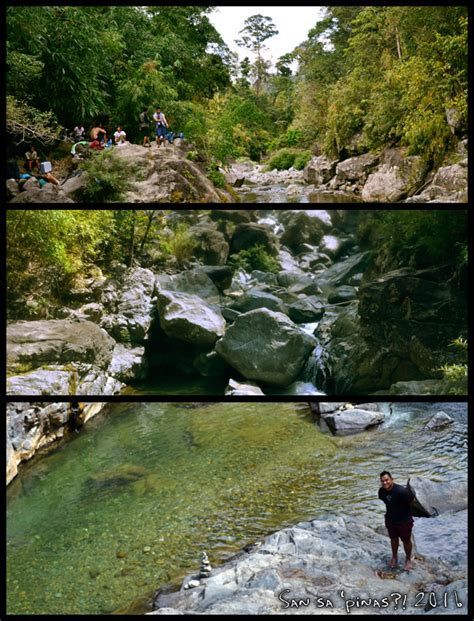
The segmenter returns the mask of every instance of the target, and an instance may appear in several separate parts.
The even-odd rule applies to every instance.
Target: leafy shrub
[[[81,192],[81,199],[85,202],[95,203],[112,202],[118,202],[123,200],[123,194],[131,188],[130,178],[134,171],[133,166],[125,160],[116,155],[112,150],[106,150],[93,156],[81,164],[81,167],[88,173],[89,181],[87,185]]]
[[[268,160],[267,165],[268,170],[286,170],[293,166],[296,156],[295,152],[289,149],[280,149]]]
[[[225,175],[221,172],[217,170],[211,170],[208,170],[207,176],[213,183],[216,187],[224,189],[226,186],[226,180]]]
[[[293,166],[297,170],[303,170],[307,163],[311,160],[312,156],[311,151],[307,150],[306,150],[297,155],[296,155]]]
[[[241,250],[239,253],[233,254],[229,257],[229,265],[235,269],[243,269],[248,272],[256,270],[275,273],[279,271],[280,267],[276,259],[269,254],[263,245],[259,244],[245,250]]]
[[[267,163],[267,170],[287,170],[293,166],[298,170],[302,170],[306,164],[311,158],[311,152],[308,150],[302,150],[286,148],[278,151],[271,156]]]
[[[174,256],[179,266],[181,266],[192,257],[193,251],[196,245],[196,241],[189,229],[184,223],[180,223],[168,241],[169,248]]]
[[[468,384],[467,345],[467,340],[460,337],[451,343],[451,347],[456,347],[460,356],[464,359],[460,362],[452,364],[445,364],[440,369],[443,374],[446,393],[456,395],[467,395]]]

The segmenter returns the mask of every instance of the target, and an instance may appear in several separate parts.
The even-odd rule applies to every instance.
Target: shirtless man
[[[392,569],[396,567],[398,558],[399,537],[402,541],[406,556],[406,560],[404,568],[407,571],[411,570],[413,566],[411,560],[412,549],[411,536],[414,521],[413,520],[411,504],[414,499],[414,495],[410,490],[403,486],[395,483],[389,471],[383,471],[380,475],[381,488],[379,489],[378,496],[386,505],[387,511],[385,518],[385,523],[391,540],[392,556],[389,565]]]

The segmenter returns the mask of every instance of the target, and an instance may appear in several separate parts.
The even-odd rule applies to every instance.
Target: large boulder
[[[152,320],[153,305],[152,300],[155,284],[155,276],[151,270],[139,267],[126,270],[119,279],[113,278],[104,284],[101,300],[108,312],[102,319],[100,325],[118,341],[126,343],[145,343]]]
[[[114,154],[132,164],[134,172],[131,179],[133,188],[125,193],[124,202],[137,203],[147,203],[170,202],[174,203],[193,202],[221,203],[221,196],[215,187],[197,164],[185,158],[184,152],[180,149],[178,144],[170,145],[157,149],[153,146],[150,150],[139,145],[129,143],[113,150]]]
[[[21,192],[15,196],[12,200],[8,201],[11,203],[72,203],[74,202],[59,186],[49,183],[42,188],[34,187]]]
[[[74,385],[76,373],[72,370],[61,369],[38,369],[19,375],[7,378],[6,389],[8,395],[70,395],[72,386]]]
[[[231,222],[235,224],[246,223],[250,222],[252,219],[252,211],[247,209],[243,210],[229,209],[212,209],[209,215],[212,221],[224,221]]]
[[[412,268],[399,268],[367,282],[363,282],[359,290],[359,313],[362,325],[367,327],[373,337],[386,341],[394,347],[393,340],[407,342],[415,337],[429,349],[436,350],[443,348],[458,335],[459,325],[464,325],[467,315],[466,303],[454,295],[451,283],[446,280],[443,270],[435,269],[416,270]],[[411,378],[398,378],[402,380]]]
[[[225,238],[224,234],[218,230],[216,226],[213,222],[205,221],[192,226],[189,230],[196,242],[193,251],[194,256],[199,259],[204,263],[208,265],[225,265],[229,254],[229,245]]]
[[[227,330],[225,336],[217,342],[215,348],[218,354],[247,379],[251,379],[279,386],[286,386],[295,380],[302,369],[307,358],[316,344],[315,339],[301,331],[290,319],[281,313],[271,311],[267,309],[257,309],[239,316]]]
[[[213,345],[225,332],[226,323],[221,313],[207,304],[203,299],[197,296],[184,293],[160,290],[157,295],[157,301],[160,325],[165,334],[173,338],[189,343],[199,345]]]
[[[379,162],[379,156],[368,153],[358,156],[349,158],[337,164],[335,177],[331,180],[331,186],[336,188],[343,184],[349,183],[358,186],[364,185],[369,174]]]
[[[325,234],[326,227],[319,216],[310,211],[297,211],[287,223],[284,231],[281,237],[281,243],[294,251],[298,251],[303,244],[317,245]]]
[[[14,372],[19,366],[27,365],[30,369],[49,364],[66,364],[70,362],[80,362],[89,363],[100,369],[106,369],[110,363],[115,342],[105,331],[90,321],[75,321],[67,320],[60,320],[22,321],[11,324],[7,327],[7,365],[10,371]]]
[[[343,261],[335,263],[324,271],[320,272],[316,275],[316,281],[321,286],[326,285],[324,286],[336,287],[348,284],[351,277],[359,273],[364,271],[369,264],[372,256],[371,251],[366,251],[364,252],[356,253]]]
[[[425,164],[421,156],[405,156],[406,149],[400,148],[394,149],[388,149],[383,156],[381,166],[374,172],[370,174],[362,190],[362,199],[366,202],[375,202],[386,203],[397,202],[411,195],[422,185],[426,172]]]
[[[233,309],[243,313],[260,308],[267,308],[273,311],[287,314],[287,308],[280,298],[266,291],[253,287],[228,306]]]
[[[318,186],[327,183],[334,176],[338,160],[331,160],[324,156],[315,156],[306,165],[304,169],[303,177],[306,182]]]
[[[161,274],[156,277],[156,286],[157,290],[163,290],[179,292],[197,296],[207,301],[217,302],[219,299],[219,291],[207,271],[199,267],[191,270],[186,270],[173,275]]]
[[[221,294],[226,289],[230,288],[232,284],[233,275],[233,271],[229,266],[225,266],[203,265],[201,269],[212,281],[218,290]]]
[[[236,226],[231,242],[231,253],[236,253],[253,247],[260,244],[270,254],[274,256],[278,254],[278,241],[272,230],[269,226],[263,224],[249,223],[241,223]]]
[[[378,425],[384,422],[385,417],[384,413],[371,411],[355,408],[344,410],[326,414],[324,418],[332,432],[336,435],[347,435],[357,433]]]
[[[417,476],[409,478],[407,484],[408,488],[415,494],[415,501],[414,505],[421,515],[428,517],[434,517],[442,513],[460,511],[468,508],[468,491],[466,482],[450,483],[435,482],[425,477]]]

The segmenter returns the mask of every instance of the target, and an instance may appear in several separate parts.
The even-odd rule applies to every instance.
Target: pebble
[[[147,546],[146,545],[143,549],[144,554],[145,553],[149,553],[151,551],[151,547]]]

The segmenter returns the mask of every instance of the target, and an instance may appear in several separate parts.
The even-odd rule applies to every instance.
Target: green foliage
[[[285,148],[278,151],[271,156],[267,163],[267,170],[286,170],[292,167],[298,170],[302,170],[305,166],[312,156],[310,150],[291,149]]]
[[[230,256],[228,262],[231,267],[235,270],[240,268],[248,272],[255,270],[260,270],[266,272],[270,272],[275,273],[279,271],[280,267],[276,259],[269,254],[263,245],[258,244],[250,248],[239,252]]]
[[[296,107],[292,128],[302,129],[307,144],[315,144],[329,155],[339,155],[356,137],[362,151],[379,149],[388,143],[406,145],[410,154],[420,154],[430,166],[439,164],[452,142],[445,115],[446,107],[455,107],[467,121],[467,7],[431,7],[369,6],[365,7],[329,7],[326,11],[326,18],[310,31],[308,40],[298,47],[295,54],[300,62],[300,81],[297,86]]]
[[[459,362],[451,364],[445,364],[439,369],[443,375],[446,393],[454,395],[468,395],[468,376],[467,353],[468,344],[466,339],[460,337],[452,342],[451,346],[456,348],[459,356],[464,359]]]
[[[13,303],[29,293],[33,296],[29,304],[21,303],[16,310],[20,316],[36,316],[47,314],[48,304],[52,296],[60,296],[64,287],[67,291],[67,282],[91,263],[99,261],[103,253],[104,245],[113,234],[113,221],[111,212],[106,210],[7,210],[7,259],[9,267],[7,271],[7,302]]]
[[[208,169],[207,175],[208,177],[213,183],[216,187],[224,189],[226,186],[227,182],[224,174],[218,170],[214,169],[210,168],[212,169]]]
[[[180,267],[184,266],[185,262],[188,261],[192,257],[193,251],[196,245],[196,241],[186,224],[182,223],[178,225],[178,226],[171,237],[166,241],[172,254]]]
[[[400,252],[407,248],[419,247],[419,267],[447,263],[454,263],[461,266],[466,263],[467,255],[467,237],[468,233],[467,218],[467,211],[463,210],[379,210],[366,212],[361,219],[358,234],[360,239],[370,234],[372,239],[372,244],[387,245],[391,252]]]
[[[131,188],[130,178],[133,171],[132,165],[123,158],[117,155],[111,150],[105,150],[101,152],[92,154],[92,157],[81,163],[81,167],[87,172],[89,179],[87,186],[81,191],[81,200],[90,203],[117,202],[122,201],[124,197],[124,193]]]

